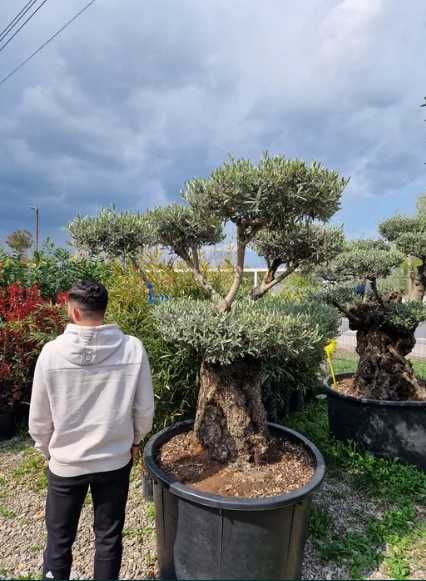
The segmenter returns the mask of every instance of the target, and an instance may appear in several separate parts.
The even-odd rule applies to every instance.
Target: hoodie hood
[[[86,327],[73,324],[68,324],[63,334],[58,338],[63,346],[62,353],[65,359],[74,365],[83,366],[97,365],[112,356],[122,346],[125,336],[116,324],[109,324],[90,327]]]

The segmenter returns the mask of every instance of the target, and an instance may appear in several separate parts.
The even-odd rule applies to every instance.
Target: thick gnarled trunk
[[[383,327],[357,328],[357,345],[356,350],[359,355],[359,364],[354,380],[354,387],[359,394],[366,398],[380,400],[415,400],[420,398],[423,389],[419,384],[414,375],[412,364],[406,357],[414,347],[415,341],[414,332],[391,329],[387,329]]]
[[[416,300],[423,301],[426,289],[426,264],[423,263],[415,268],[414,275],[411,280],[411,286],[410,297],[412,300]]]
[[[194,430],[196,438],[202,446],[208,449],[211,458],[223,462],[248,462],[261,463],[265,458],[268,450],[267,441],[267,424],[266,413],[262,401],[259,368],[259,364],[252,360],[243,360],[227,366],[214,365],[203,363],[200,376],[200,389]]]

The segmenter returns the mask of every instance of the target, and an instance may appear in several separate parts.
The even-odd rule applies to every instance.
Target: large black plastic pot
[[[0,440],[6,440],[11,438],[16,435],[16,419],[13,410],[0,410]]]
[[[377,456],[398,459],[404,463],[413,464],[426,471],[426,401],[396,401],[359,399],[344,395],[331,388],[331,379],[328,384],[324,387],[327,395],[330,432],[336,439],[344,441],[352,440],[362,449],[368,451]],[[339,374],[336,379],[344,379],[353,377],[352,373]]]
[[[253,499],[226,497],[201,492],[173,480],[159,468],[156,459],[161,446],[176,434],[191,430],[193,421],[186,421],[165,429],[152,437],[145,447],[144,462],[153,479],[156,515],[157,548],[161,579],[300,579],[308,513],[312,494],[323,480],[325,469],[323,457],[315,446],[304,437],[296,432],[274,424],[268,425],[272,435],[303,444],[315,460],[316,468],[314,477],[306,486],[294,492],[269,498]]]

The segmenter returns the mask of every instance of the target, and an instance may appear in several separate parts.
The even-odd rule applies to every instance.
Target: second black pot
[[[396,401],[361,399],[344,395],[330,387],[331,381],[325,387],[328,403],[328,411],[330,431],[336,439],[344,441],[352,440],[362,449],[368,451],[377,456],[397,459],[404,463],[413,464],[426,471],[426,401]],[[338,374],[337,379],[344,379],[353,377],[352,373]]]
[[[271,434],[304,445],[313,458],[316,466],[314,476],[306,486],[294,492],[269,498],[253,499],[226,497],[201,492],[173,480],[159,468],[156,460],[161,446],[178,433],[189,431],[193,425],[193,421],[185,421],[166,429],[151,437],[144,450],[144,465],[153,478],[156,514],[157,551],[161,578],[166,579],[300,579],[306,533],[307,520],[312,494],[322,481],[325,471],[324,461],[318,449],[303,436],[294,431],[275,424],[269,424]]]

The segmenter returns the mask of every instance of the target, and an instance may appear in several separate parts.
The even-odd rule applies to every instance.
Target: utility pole
[[[37,207],[32,207],[32,208],[35,212],[35,251],[38,252],[39,248],[39,208]]]

